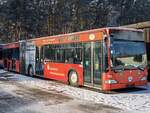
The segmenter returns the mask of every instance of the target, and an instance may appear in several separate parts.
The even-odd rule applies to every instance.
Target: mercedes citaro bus
[[[5,69],[12,71],[14,71],[32,76],[38,76],[46,78],[60,81],[74,86],[85,86],[89,87],[96,88],[106,91],[116,89],[138,86],[143,86],[147,84],[147,66],[146,49],[143,36],[143,31],[139,30],[125,28],[113,27],[111,28],[104,28],[85,31],[67,34],[52,36],[42,37],[29,40],[23,40],[18,42],[6,44],[3,47],[3,64]]]

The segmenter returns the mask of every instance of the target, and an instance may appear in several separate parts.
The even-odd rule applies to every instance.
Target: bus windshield
[[[123,36],[125,36],[121,39],[122,38],[118,38],[118,34],[113,33],[110,38],[111,38],[111,62],[112,60],[111,65],[112,69],[138,69],[136,68],[143,70],[146,66],[147,61],[145,44],[144,41],[140,40],[143,38],[141,37],[140,37],[142,33],[138,35],[135,33],[137,32],[132,32],[135,34],[128,33],[130,34],[126,33],[127,35],[127,39],[124,34]],[[137,37],[130,37],[132,36],[136,36]]]

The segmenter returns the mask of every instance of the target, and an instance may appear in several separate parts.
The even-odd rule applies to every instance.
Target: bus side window
[[[73,51],[75,50],[71,49],[66,49],[65,52],[65,62],[68,63],[73,63]]]
[[[57,58],[56,57],[57,61],[56,62],[60,63],[64,63],[64,49],[57,49],[56,52],[57,50],[56,54]]]
[[[53,62],[55,59],[55,50],[54,50],[52,45],[46,45],[45,48],[45,52],[43,53],[45,53],[44,57],[46,58],[44,58],[46,62],[47,61]]]
[[[80,48],[76,48],[72,49],[69,49],[65,50],[66,55],[65,56],[65,61],[66,63],[77,64],[81,64],[82,60],[82,49]]]
[[[74,63],[77,64],[81,64],[82,60],[82,49],[80,48],[76,48],[75,50],[74,59]]]

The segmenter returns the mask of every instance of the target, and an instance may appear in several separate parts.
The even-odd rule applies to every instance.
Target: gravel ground
[[[131,88],[133,89],[120,90],[113,94],[104,94],[98,91],[93,91],[88,89],[72,87],[55,81],[45,80],[37,78],[33,78],[25,76],[18,74],[11,73],[6,71],[0,70],[0,113],[52,113],[50,112],[57,113],[72,113],[76,112],[81,113],[120,113],[118,112],[128,113],[132,112],[133,113],[150,113],[150,89],[149,87],[143,88]]]

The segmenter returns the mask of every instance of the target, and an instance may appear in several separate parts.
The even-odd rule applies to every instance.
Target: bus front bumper
[[[139,81],[132,83],[123,83],[109,84],[103,84],[102,88],[104,91],[108,91],[117,89],[121,89],[126,88],[140,86],[146,86],[148,84],[147,80],[143,81]]]

